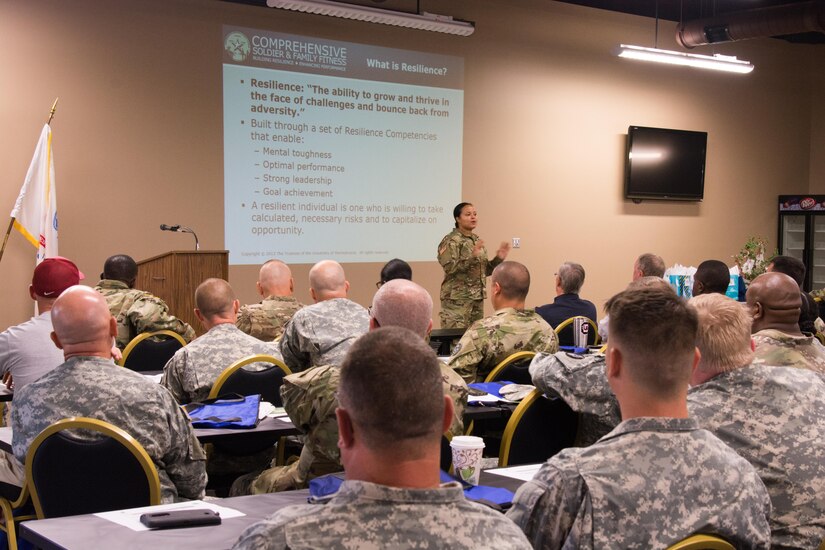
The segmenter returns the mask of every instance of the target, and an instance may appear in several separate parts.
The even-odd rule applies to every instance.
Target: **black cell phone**
[[[140,519],[141,523],[152,529],[162,529],[208,525],[214,525],[222,523],[219,513],[209,509],[196,509],[194,510],[178,510],[163,512],[149,513],[141,514]]]

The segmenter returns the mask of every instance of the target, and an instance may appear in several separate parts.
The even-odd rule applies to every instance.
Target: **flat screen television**
[[[630,126],[628,130],[625,187],[625,198],[638,200],[646,199],[699,201],[703,199],[707,133],[702,132],[634,126]]]

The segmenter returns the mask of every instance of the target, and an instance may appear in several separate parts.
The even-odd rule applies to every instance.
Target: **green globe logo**
[[[234,31],[227,35],[224,42],[224,50],[230,55],[232,60],[238,62],[246,61],[250,53],[250,43],[247,37],[242,32]]]

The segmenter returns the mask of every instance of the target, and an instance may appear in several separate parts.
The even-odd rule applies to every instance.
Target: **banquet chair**
[[[119,364],[131,370],[140,372],[151,371],[161,371],[176,351],[186,345],[186,341],[175,332],[166,330],[143,333],[132,339],[124,349]]]
[[[84,514],[161,504],[160,480],[154,463],[140,443],[122,429],[101,420],[82,417],[73,417],[58,421],[42,431],[31,444],[26,457],[26,478],[38,519]],[[97,433],[96,439],[80,438],[73,430]]]
[[[12,499],[0,496],[0,512],[3,516],[0,519],[0,529],[6,533],[8,550],[16,550],[18,546],[17,541],[19,522],[37,518],[32,504],[27,484],[24,482],[20,492],[16,499]]]
[[[267,401],[278,407],[282,406],[280,390],[284,377],[292,373],[290,369],[280,360],[270,355],[259,354],[249,356],[234,362],[219,375],[212,387],[208,397],[211,399],[227,393],[235,393],[245,396],[258,394],[262,395],[262,400]],[[255,371],[242,368],[254,363],[267,363],[272,365],[264,369]]]
[[[735,547],[723,539],[714,535],[699,534],[695,534],[684,539],[676,544],[669,546],[667,550],[734,550]]]
[[[510,465],[527,464],[543,462],[565,448],[572,446],[577,432],[578,416],[561,398],[547,398],[537,389],[529,393],[515,409],[505,428],[499,451],[499,466],[504,467]]]
[[[583,316],[575,316],[565,320],[557,326],[554,330],[559,339],[559,345],[570,346],[576,346],[576,341],[574,331],[576,320],[582,320],[581,328],[582,334],[586,334],[587,338],[587,345],[595,345],[599,344],[600,340],[598,333],[598,328],[595,322],[590,318]]]
[[[529,366],[536,352],[529,352],[525,351],[512,354],[500,362],[486,377],[484,382],[505,381],[509,381],[518,384],[527,384],[532,385],[532,381],[529,372]]]

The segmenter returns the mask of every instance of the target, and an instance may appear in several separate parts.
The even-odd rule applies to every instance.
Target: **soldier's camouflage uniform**
[[[244,305],[240,309],[237,316],[236,325],[241,331],[263,341],[269,342],[279,339],[283,333],[284,327],[294,314],[304,306],[292,296],[268,296],[261,302],[257,304]]]
[[[431,489],[408,489],[396,488],[360,481],[346,481],[326,505],[300,505],[283,508],[270,517],[247,528],[233,548],[242,550],[283,549],[303,550],[316,549],[392,548],[397,549],[426,548],[447,548],[455,550],[474,550],[482,548],[516,550],[529,549],[530,545],[521,531],[498,512],[479,504],[467,501],[459,485],[454,483]]]
[[[770,522],[772,533],[772,548],[816,548],[825,537],[825,381],[821,375],[802,369],[788,367],[750,366],[723,373],[691,389],[688,394],[688,410],[701,426],[711,431],[752,464],[766,485],[773,507]]]
[[[438,248],[438,260],[445,273],[440,292],[441,304],[440,320],[442,328],[465,328],[483,317],[483,306],[486,295],[486,278],[491,275],[493,270],[502,261],[497,255],[489,261],[486,247],[482,247],[478,256],[473,256],[472,252],[480,236],[474,234],[467,236],[462,234],[457,228],[443,238]]]
[[[250,355],[263,354],[272,355],[280,359],[280,352],[275,344],[263,342],[242,332],[231,323],[223,323],[213,327],[207,332],[186,346],[178,350],[165,366],[161,384],[169,389],[179,403],[183,404],[207,399],[212,386],[220,374],[233,363]],[[254,363],[243,368],[249,370],[260,370],[272,365],[265,363]]]
[[[59,420],[69,417],[90,417],[108,422],[126,431],[141,444],[155,464],[160,479],[162,503],[178,500],[203,498],[206,483],[205,454],[195,436],[188,418],[167,390],[140,374],[115,365],[113,361],[95,357],[72,357],[60,366],[16,393],[12,415],[13,437],[12,446],[15,457],[22,462],[31,443],[42,430]]]
[[[280,343],[280,350],[284,361],[293,373],[300,372],[315,366],[328,365],[340,365],[352,343],[369,329],[369,315],[367,310],[358,304],[345,298],[335,298],[307,306],[298,311],[286,325]]]
[[[648,418],[629,419],[589,448],[566,448],[542,466],[533,479],[520,487],[507,516],[522,528],[535,548],[665,548],[692,534],[707,533],[720,536],[738,548],[770,548],[768,519],[770,504],[767,492],[752,466],[711,433],[700,428],[694,419]]]
[[[825,347],[814,336],[792,336],[780,331],[772,329],[765,329],[753,334],[753,339],[756,345],[754,364],[761,364],[775,366],[790,366],[798,368],[804,368],[825,374]]]
[[[601,354],[579,355],[567,352],[559,352],[554,354],[537,354],[531,363],[529,369],[533,384],[543,393],[550,397],[560,397],[575,411],[580,414],[575,446],[587,446],[592,444],[615,428],[622,421],[618,402],[607,381],[605,370],[605,356]]]
[[[300,459],[291,465],[269,468],[254,479],[247,478],[248,486],[242,481],[233,489],[233,494],[251,493],[256,494],[304,488],[309,480],[318,476],[342,470],[338,441],[338,429],[335,413],[338,403],[336,395],[340,377],[340,367],[328,365],[314,368],[285,377],[281,390],[284,406],[294,425],[306,435]],[[462,416],[467,402],[468,389],[462,378],[446,365],[440,362],[444,393],[451,397],[455,405],[455,413],[448,433],[450,437],[463,434]]]
[[[148,292],[129,288],[125,283],[116,280],[102,279],[94,289],[104,295],[111,314],[117,320],[117,331],[116,344],[119,349],[123,350],[133,338],[142,333],[163,330],[170,330],[180,335],[188,342],[196,336],[192,327],[185,322],[169,314],[168,307],[164,301]]]
[[[532,310],[517,310],[513,308],[503,308],[491,316],[477,321],[469,327],[456,346],[448,363],[468,383],[483,381],[486,375],[499,363],[513,353],[527,351],[552,353],[558,351],[558,340],[551,326]]]

